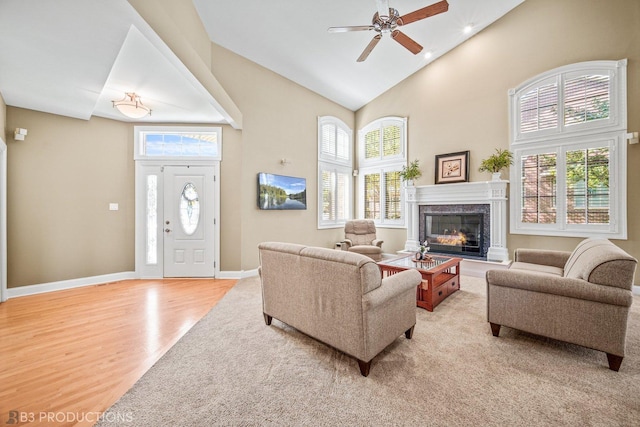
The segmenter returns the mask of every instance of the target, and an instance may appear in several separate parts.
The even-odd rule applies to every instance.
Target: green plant
[[[513,153],[508,150],[500,149],[495,149],[496,153],[491,155],[487,158],[482,161],[478,171],[483,172],[487,172],[496,173],[501,171],[514,163],[513,158]]]
[[[404,181],[414,180],[414,179],[418,178],[423,174],[419,168],[419,161],[420,160],[416,159],[409,164],[409,166],[403,166],[400,174],[400,178]]]

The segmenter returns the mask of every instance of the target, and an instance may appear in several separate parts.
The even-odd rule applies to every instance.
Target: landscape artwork
[[[292,177],[266,173],[258,173],[258,208],[265,210],[304,210],[307,208],[306,203],[306,178]]]

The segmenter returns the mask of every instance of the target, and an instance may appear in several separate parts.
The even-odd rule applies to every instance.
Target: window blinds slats
[[[523,156],[521,160],[522,179],[521,194],[521,221],[524,223],[536,223],[547,224],[556,222],[556,153],[548,153],[537,155]]]
[[[565,95],[564,111],[564,117],[565,125],[569,126],[594,120],[605,119],[609,117],[610,91],[609,75],[587,75],[565,81]]]
[[[401,218],[401,186],[400,173],[396,171],[384,173],[385,197],[385,219],[397,220]]]
[[[368,174],[364,176],[364,190],[365,194],[364,201],[364,218],[378,220],[380,219],[380,173],[374,173],[372,174]]]
[[[532,132],[540,130],[556,128],[558,124],[558,116],[557,112],[558,102],[558,88],[556,83],[545,85],[536,88],[525,94],[520,98],[520,132],[525,133]]]
[[[610,219],[609,196],[609,151],[608,146],[588,149],[567,151],[566,156],[567,171],[566,176],[567,208],[567,224],[609,224]]]

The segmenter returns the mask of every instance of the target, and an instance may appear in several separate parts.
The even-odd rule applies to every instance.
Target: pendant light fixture
[[[117,108],[119,112],[126,116],[130,118],[139,119],[151,114],[151,109],[142,104],[140,97],[133,92],[129,93],[125,93],[125,97],[121,100],[117,101],[112,101],[113,107]]]

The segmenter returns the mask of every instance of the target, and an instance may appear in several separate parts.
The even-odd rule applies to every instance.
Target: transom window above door
[[[204,127],[200,128],[186,127],[174,127],[150,126],[148,127],[137,127],[135,132],[136,144],[135,159],[192,159],[221,160],[222,149],[221,144],[222,129],[218,127]]]

